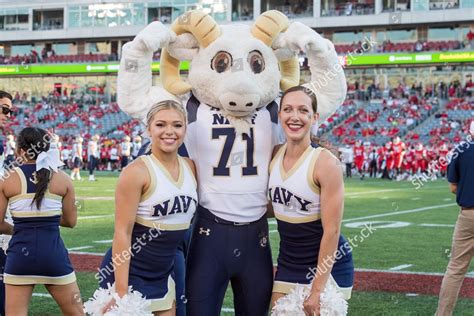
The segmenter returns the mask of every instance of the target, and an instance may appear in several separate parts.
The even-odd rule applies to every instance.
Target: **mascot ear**
[[[285,32],[288,28],[289,24],[288,18],[282,13],[276,10],[271,10],[263,13],[257,18],[251,29],[251,33],[255,38],[259,39],[267,45],[271,47],[273,42],[281,32]],[[279,59],[281,76],[280,85],[281,89],[285,91],[291,87],[299,85],[300,81],[300,70],[298,56],[290,57],[289,52],[283,51],[277,52],[277,58]]]
[[[186,13],[177,18],[173,23],[170,29],[178,35],[178,36],[185,33],[191,33],[198,42],[200,47],[207,47],[221,35],[221,31],[219,26],[213,18],[204,12],[198,10],[194,10]],[[161,59],[161,78],[165,89],[175,95],[181,95],[190,91],[192,87],[187,83],[183,82],[179,74],[179,60],[171,56],[166,48],[162,50]]]
[[[199,50],[199,44],[195,37],[190,33],[184,33],[181,35],[177,36],[176,40],[169,44],[167,47],[169,54],[174,58],[181,61],[186,60],[192,60],[197,54]]]

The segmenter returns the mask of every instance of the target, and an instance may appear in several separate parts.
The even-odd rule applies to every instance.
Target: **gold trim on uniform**
[[[48,217],[60,215],[62,214],[62,210],[56,210],[52,211],[11,211],[11,215],[14,217],[24,218],[31,217]]]
[[[298,169],[305,160],[308,155],[312,150],[313,148],[312,146],[308,146],[307,148],[290,169],[288,172],[285,171],[283,166],[284,162],[284,154],[280,162],[280,173],[283,181],[285,181],[293,175]],[[286,143],[284,146],[286,153]]]
[[[308,170],[307,177],[308,184],[312,191],[319,195],[320,195],[321,191],[321,190],[320,186],[315,183],[314,180],[314,171],[316,163],[321,153],[324,149],[321,147],[319,147],[314,150],[313,156],[311,159]]]
[[[150,176],[150,184],[148,188],[145,193],[141,196],[140,202],[142,202],[150,198],[153,193],[155,192],[157,183],[156,176],[153,168],[151,164],[151,160],[147,157],[149,156],[141,156],[140,158],[144,163],[147,169]]]
[[[192,169],[190,165],[186,160],[187,159],[181,158],[183,157],[178,156],[178,159],[181,159],[183,164],[184,165],[185,165],[191,176],[193,180],[196,187],[197,189],[197,181]]]
[[[143,217],[137,216],[136,215],[135,222],[137,223],[150,228],[155,228],[159,230],[168,231],[175,231],[188,229],[190,227],[190,223],[182,223],[176,224],[166,223],[162,223],[145,219]]]
[[[64,276],[56,277],[41,276],[29,275],[22,276],[16,275],[11,275],[4,272],[4,284],[20,285],[43,284],[62,285],[66,285],[72,283],[76,281],[76,277],[74,271],[69,274]]]
[[[21,185],[21,192],[20,194],[22,195],[27,193],[27,185],[26,178],[23,172],[20,167],[15,167],[14,170],[18,175],[20,179]]]
[[[148,155],[150,156],[152,160],[159,168],[168,179],[173,184],[180,190],[184,181],[184,173],[182,164],[179,158],[178,160],[179,168],[179,172],[178,181],[174,180],[170,173],[156,157],[152,154]]]
[[[321,219],[321,215],[320,213],[316,214],[306,215],[303,217],[292,217],[280,214],[281,213],[275,212],[275,217],[279,220],[286,222],[295,224],[312,222]]]
[[[269,167],[269,174],[271,173],[275,164],[281,155],[282,152],[284,152],[285,145],[280,146],[280,147],[275,155],[271,161]]]
[[[168,291],[166,295],[162,298],[160,299],[152,299],[146,300],[151,303],[150,307],[150,311],[154,312],[159,311],[165,311],[171,309],[176,298],[175,282],[171,276],[169,276],[168,279]]]
[[[16,195],[10,198],[9,201],[11,203],[19,200],[26,199],[33,199],[35,195],[35,193],[26,193],[22,194]],[[64,200],[62,196],[50,193],[47,191],[45,194],[45,198],[47,199],[51,199],[59,201],[60,201]]]
[[[297,283],[286,282],[282,281],[274,281],[272,292],[273,293],[289,294],[297,285]],[[348,300],[351,298],[352,288],[353,287],[342,288],[338,286],[334,279],[332,275],[329,275],[328,281],[327,282],[332,284],[343,296],[344,300]]]

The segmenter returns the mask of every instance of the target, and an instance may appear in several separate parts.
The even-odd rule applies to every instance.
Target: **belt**
[[[462,207],[461,210],[463,210],[474,211],[474,208],[470,208]]]
[[[226,220],[216,216],[211,212],[207,209],[199,206],[200,210],[199,215],[203,217],[211,220],[217,223],[227,225],[240,226],[244,226],[259,222],[261,219],[258,220],[253,222],[235,222]]]

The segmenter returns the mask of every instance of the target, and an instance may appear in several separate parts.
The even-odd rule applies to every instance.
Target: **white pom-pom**
[[[153,316],[149,309],[151,303],[145,299],[140,292],[136,291],[132,291],[130,287],[127,295],[124,295],[121,299],[115,292],[114,296],[116,302],[116,306],[114,306],[110,312],[105,315],[107,316],[120,316],[124,315],[131,316]]]
[[[9,242],[10,242],[12,236],[10,235],[2,235],[0,238],[1,238],[0,243],[1,247],[5,254],[7,253],[7,250],[9,246]]]
[[[276,301],[271,314],[273,316],[305,316],[303,305],[305,300],[309,297],[311,290],[311,285],[303,285],[297,284],[295,288],[290,291],[290,293]],[[348,305],[342,294],[331,282],[327,282],[324,290],[320,296],[320,316],[342,316],[347,315]]]
[[[130,316],[153,316],[153,313],[149,310],[150,302],[146,300],[141,293],[137,291],[133,291],[132,287],[130,286],[127,294],[120,298],[115,291],[115,286],[110,286],[110,283],[107,289],[100,289],[96,290],[92,298],[84,303],[84,310],[86,314],[94,316],[121,316],[125,315]],[[102,312],[106,305],[110,303],[112,299],[115,299],[115,305],[107,312],[105,314]]]
[[[343,295],[331,282],[327,282],[325,289],[321,294],[320,299],[320,312],[321,316],[332,316],[347,315],[348,307],[348,302],[344,299]]]
[[[95,291],[92,298],[91,298],[86,302],[84,304],[84,312],[89,315],[96,316],[101,316],[103,315],[102,311],[107,304],[111,301],[113,297],[112,292],[115,292],[114,286],[112,286],[109,284],[107,289],[100,288]]]
[[[276,301],[271,314],[273,316],[305,316],[303,308],[303,304],[305,300],[310,294],[310,290],[309,286],[297,284],[295,288],[291,290],[289,294],[288,294]]]

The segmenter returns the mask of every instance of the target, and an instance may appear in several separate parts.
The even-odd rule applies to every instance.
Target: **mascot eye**
[[[262,55],[259,51],[255,50],[251,52],[250,52],[248,57],[248,61],[253,72],[257,74],[262,72],[265,68],[265,64],[264,59]]]
[[[232,56],[228,53],[224,51],[219,51],[214,57],[211,62],[211,68],[217,72],[217,73],[221,73],[231,68],[232,62]]]

